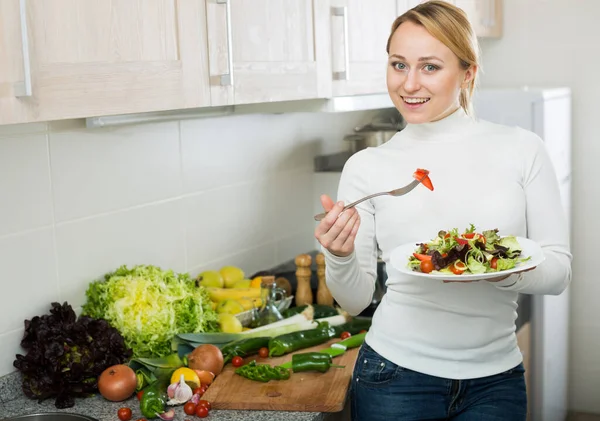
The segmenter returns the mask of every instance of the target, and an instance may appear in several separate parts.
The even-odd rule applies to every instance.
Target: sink
[[[1,421],[99,421],[96,419],[88,416],[72,413],[65,413],[54,412],[52,413],[41,413],[24,415],[11,417],[0,420]]]

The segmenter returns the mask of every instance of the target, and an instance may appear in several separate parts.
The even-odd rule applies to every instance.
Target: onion
[[[194,370],[203,370],[211,372],[216,376],[222,371],[224,364],[223,354],[219,348],[211,344],[202,344],[195,348],[188,356],[188,367]]]
[[[202,385],[210,385],[214,379],[215,378],[215,374],[209,371],[205,370],[194,370],[198,376]]]
[[[128,398],[134,393],[137,386],[137,379],[134,371],[128,366],[123,364],[119,364],[106,368],[101,374],[98,379],[98,388],[100,393],[105,399],[116,402],[124,400]]]

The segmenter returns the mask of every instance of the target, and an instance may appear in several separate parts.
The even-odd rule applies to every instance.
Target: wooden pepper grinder
[[[330,291],[326,285],[325,268],[325,259],[323,253],[319,253],[316,257],[317,269],[318,282],[317,297],[317,303],[324,305],[333,306],[333,298]]]
[[[300,254],[295,258],[297,286],[295,297],[296,306],[308,305],[313,303],[313,296],[310,282],[312,273],[311,268],[312,259],[310,255],[306,254]]]

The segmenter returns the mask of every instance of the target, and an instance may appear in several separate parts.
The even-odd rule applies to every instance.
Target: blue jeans
[[[527,401],[523,364],[503,373],[481,378],[465,380],[453,380],[426,375],[399,366],[382,357],[365,343],[360,349],[354,370],[351,388],[352,421],[420,421],[427,420],[476,421],[526,421]]]

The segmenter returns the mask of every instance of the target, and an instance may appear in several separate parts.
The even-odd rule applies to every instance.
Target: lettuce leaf
[[[148,265],[139,265],[129,269],[125,266],[118,268],[115,272],[105,275],[104,279],[92,282],[86,292],[87,300],[83,307],[83,314],[105,319],[123,335],[126,345],[133,350],[133,356],[137,358],[152,358],[168,356],[171,352],[171,340],[177,333],[218,332],[218,316],[212,308],[207,291],[196,283],[188,274],[177,274],[170,270],[163,270],[157,267]]]

